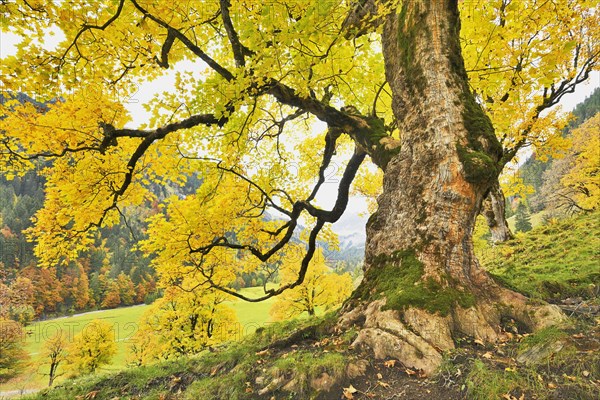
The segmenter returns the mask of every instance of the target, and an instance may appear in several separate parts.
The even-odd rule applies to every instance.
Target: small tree
[[[234,311],[225,303],[227,296],[221,292],[213,289],[202,290],[202,287],[189,292],[174,288],[168,288],[165,293],[164,297],[154,302],[148,311],[143,315],[140,325],[140,329],[133,339],[131,350],[131,363],[144,364],[153,359],[164,359],[175,358],[183,355],[199,353],[207,347],[235,338],[239,331],[239,325]],[[192,283],[184,282],[184,287],[190,287]],[[143,348],[151,346],[155,347],[152,349]]]
[[[129,339],[129,353],[126,360],[128,366],[136,367],[148,364],[154,361],[159,360],[162,354],[160,350],[159,337],[155,335],[150,326],[150,325],[142,323],[142,327]]]
[[[53,337],[47,340],[44,345],[44,356],[49,362],[49,371],[48,375],[49,379],[48,386],[52,386],[55,379],[62,374],[58,373],[59,364],[66,360],[67,355],[67,351],[66,351],[68,343],[66,334],[61,330]]]
[[[75,336],[72,343],[68,347],[68,355],[66,360],[73,375],[94,374],[98,367],[109,364],[117,349],[115,341],[113,328],[109,323],[99,320],[94,320],[83,329],[81,333]]]
[[[28,357],[27,353],[23,350],[22,342],[23,340],[23,330],[20,324],[14,321],[6,319],[0,319],[0,382],[4,381],[18,374],[21,370],[25,361]]]
[[[127,306],[135,304],[135,297],[136,293],[135,290],[135,286],[130,277],[125,274],[126,273],[121,272],[118,276],[116,281],[119,288],[119,292],[120,304]]]
[[[326,310],[340,305],[350,294],[353,288],[352,279],[349,273],[345,273],[340,275],[332,272],[326,265],[322,252],[319,250],[308,271],[303,284],[285,292],[279,296],[271,308],[270,313],[273,318],[277,320],[288,319],[300,315],[305,312],[311,316],[315,315],[316,309],[321,306]],[[285,264],[282,268],[282,280],[286,280],[293,279],[293,269],[285,268]]]
[[[592,211],[600,208],[600,153],[598,150],[600,147],[600,112],[572,132],[573,144],[572,153],[573,153],[568,172],[561,179],[561,185],[568,194],[563,196],[562,202],[569,210],[580,211]]]
[[[516,212],[516,223],[515,227],[517,232],[527,232],[531,230],[532,226],[530,220],[530,215],[525,204],[521,202],[518,206]]]
[[[101,308],[106,308],[108,309],[118,307],[121,303],[120,288],[117,282],[111,280],[108,284],[107,289],[105,293],[105,296],[101,304]]]

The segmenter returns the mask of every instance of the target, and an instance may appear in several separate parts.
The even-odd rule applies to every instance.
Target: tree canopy
[[[329,224],[339,219],[347,203],[350,186],[366,155],[382,170],[397,151],[401,134],[391,110],[391,95],[385,77],[377,28],[381,16],[398,9],[398,1],[382,1],[361,22],[363,36],[350,29],[351,2],[310,0],[257,2],[244,0],[177,3],[134,0],[74,4],[19,1],[3,5],[2,28],[22,36],[16,55],[3,59],[2,83],[5,90],[26,92],[54,103],[43,106],[7,100],[2,106],[0,164],[9,176],[40,166],[47,180],[45,203],[29,233],[37,242],[36,253],[43,266],[73,259],[94,240],[93,232],[100,226],[116,224],[134,205],[158,200],[149,188],[153,184],[182,184],[195,172],[201,171],[202,185],[196,194],[182,198],[174,196],[164,200],[164,212],[153,217],[144,250],[159,253],[155,266],[167,282],[176,282],[192,268],[217,287],[225,288],[236,269],[270,268],[295,252],[292,238],[299,235],[308,245],[297,261],[299,278],[277,289],[266,290],[268,297],[303,281],[319,234],[335,243]],[[593,1],[517,2],[502,0],[479,5],[461,1],[462,46],[471,87],[492,119],[503,150],[502,164],[510,161],[521,147],[533,144],[545,149],[562,148],[561,136],[552,129],[566,123],[558,111],[544,112],[597,68],[599,49],[598,14]],[[132,127],[125,105],[135,97],[139,85],[160,77],[183,60],[187,68],[176,71],[174,84],[146,105],[152,116],[143,126]],[[334,181],[339,185],[337,200],[330,211],[314,205],[317,194]],[[44,37],[60,29],[66,39],[50,51],[43,46]],[[52,164],[41,166],[39,159],[52,159]],[[369,177],[367,186],[377,186],[377,180]],[[216,263],[228,266],[214,270]]]

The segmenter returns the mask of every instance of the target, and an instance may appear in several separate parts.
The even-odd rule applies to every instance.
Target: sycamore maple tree
[[[139,327],[130,343],[130,363],[137,365],[145,364],[158,360],[165,360],[185,355],[196,354],[208,347],[224,341],[235,339],[241,329],[233,309],[226,304],[227,297],[223,292],[198,289],[182,293],[179,288],[172,287],[167,289],[164,296],[153,303],[148,310],[142,317]]]
[[[49,365],[48,378],[48,386],[52,386],[56,378],[60,377],[63,373],[59,373],[59,368],[62,363],[63,365],[67,358],[67,348],[69,344],[68,342],[67,333],[62,331],[59,331],[53,336],[47,339],[43,347],[43,355],[45,359],[45,363]]]
[[[74,336],[72,342],[66,347],[66,366],[71,376],[77,376],[95,373],[98,368],[110,363],[111,359],[117,353],[117,346],[115,340],[115,335],[114,326],[105,321],[97,319],[89,322],[80,333]],[[56,343],[54,345],[50,344],[50,348],[54,347]]]
[[[370,171],[362,166],[368,157],[384,180],[379,189],[373,177],[362,177],[367,193],[380,192],[376,210],[368,221],[364,279],[340,312],[339,327],[357,325],[359,333],[354,346],[372,349],[376,357],[395,357],[406,365],[432,373],[441,361],[441,352],[454,347],[453,337],[466,334],[490,343],[499,338],[501,317],[514,318],[533,330],[563,319],[556,307],[530,304],[526,298],[499,285],[481,269],[473,253],[472,230],[485,196],[492,191],[504,166],[526,145],[549,150],[563,146],[553,127],[563,123],[557,111],[548,110],[596,68],[599,52],[598,11],[593,0],[459,2],[455,0],[285,1],[221,0],[197,2],[126,0],[62,3],[31,1],[3,2],[2,27],[23,36],[16,55],[3,60],[2,82],[6,90],[27,92],[56,101],[40,111],[31,104],[4,103],[0,125],[0,163],[10,176],[36,167],[45,158],[46,202],[29,234],[37,241],[37,254],[43,266],[75,258],[78,252],[91,244],[98,226],[116,224],[138,203],[157,200],[152,185],[177,186],[198,171],[203,183],[193,196],[172,196],[161,202],[162,212],[150,218],[149,238],[140,246],[157,254],[154,263],[163,285],[195,284],[255,302],[275,296],[304,283],[319,239],[336,244],[330,226],[344,213],[353,179]],[[145,105],[152,115],[145,125],[132,127],[124,104],[135,96],[137,85],[164,75],[179,61],[187,61],[191,70],[177,72],[173,85]],[[272,278],[292,260],[297,267],[295,278],[265,289],[264,297],[248,298],[229,287],[238,272],[259,271]],[[318,207],[314,199],[334,179],[338,196],[330,210]],[[48,31],[60,29],[66,38],[56,49],[48,50],[40,45]]]

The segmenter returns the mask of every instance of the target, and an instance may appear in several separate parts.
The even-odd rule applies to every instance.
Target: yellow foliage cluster
[[[68,346],[66,360],[67,368],[70,374],[75,376],[93,373],[101,366],[109,364],[112,358],[116,354],[117,348],[114,328],[110,323],[100,320],[93,320],[83,328],[81,332],[73,338],[73,340]]]
[[[556,108],[541,113],[549,104],[552,93],[563,89],[584,76],[587,70],[593,69],[600,50],[600,17],[595,0],[566,0],[543,2],[531,0],[516,1],[495,0],[479,2],[467,1],[460,2],[461,14],[461,31],[463,54],[471,86],[482,102],[494,125],[498,137],[506,148],[510,150],[524,144],[533,145],[539,154],[553,155],[569,146],[562,138],[561,131],[567,121],[565,114]]]
[[[310,264],[304,282],[300,285],[281,294],[273,304],[270,311],[273,320],[283,320],[292,318],[303,314],[315,315],[316,311],[326,311],[340,305],[350,294],[353,288],[353,281],[349,273],[339,274],[335,273],[326,265],[323,252],[320,248]],[[283,283],[293,282],[297,276],[297,268],[294,264],[284,263],[280,270]]]
[[[570,168],[569,172],[562,177],[561,182],[564,186],[570,189],[574,192],[573,199],[578,206],[586,210],[595,210],[599,208],[600,204],[600,112],[583,124],[572,132],[573,150],[575,156]]]
[[[239,339],[242,330],[233,309],[225,304],[227,297],[222,292],[204,287],[199,287],[194,290],[187,291],[173,287],[169,287],[162,298],[153,303],[149,310],[144,313],[140,323],[139,329],[131,339],[129,362],[135,365],[142,365],[166,359],[198,353],[210,346],[226,341]]]

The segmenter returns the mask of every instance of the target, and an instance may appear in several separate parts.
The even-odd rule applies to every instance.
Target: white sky
[[[167,90],[173,90],[175,79],[175,71],[198,70],[199,65],[186,61],[179,64],[167,74],[149,83],[140,86],[138,91],[131,98],[126,107],[130,111],[133,121],[129,125],[134,128],[147,121],[149,114],[144,110],[143,105],[152,99],[154,95]],[[365,198],[355,197],[350,199],[347,211],[344,215],[334,226],[334,230],[341,235],[357,235],[363,239],[365,235],[364,228],[367,220]],[[592,93],[600,84],[600,71],[594,71],[588,81],[578,86],[573,94],[565,95],[560,103],[564,111],[570,111]],[[15,45],[21,40],[19,36],[6,32],[0,31],[0,64],[3,58],[16,53]],[[325,183],[321,190],[321,195],[316,199],[321,207],[330,208],[334,203],[337,192],[337,185],[333,183]],[[55,35],[49,36],[42,46],[50,50],[65,38],[61,32]]]

